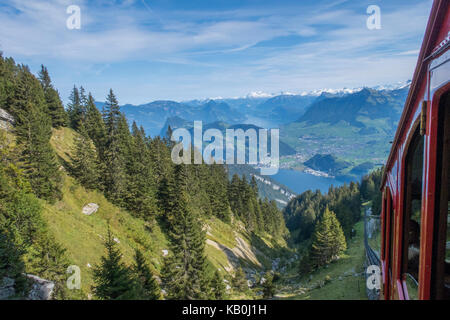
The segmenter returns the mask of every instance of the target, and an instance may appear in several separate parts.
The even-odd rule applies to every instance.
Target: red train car
[[[450,299],[450,173],[450,49],[450,0],[435,0],[431,12],[411,86],[386,166],[382,182],[382,242],[381,246],[382,282],[382,297],[387,300],[434,299]]]

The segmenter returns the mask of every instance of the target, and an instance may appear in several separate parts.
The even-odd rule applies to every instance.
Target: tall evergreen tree
[[[328,263],[335,259],[346,250],[346,244],[344,235],[341,226],[334,213],[330,211],[327,206],[322,216],[317,224],[313,235],[311,251],[311,258],[314,264],[314,266],[319,267]]]
[[[70,101],[68,105],[68,113],[70,125],[73,129],[77,130],[84,119],[84,112],[80,96],[80,92],[76,86],[74,86],[69,98]]]
[[[163,215],[163,219],[169,226],[174,223],[176,206],[177,204],[176,193],[176,186],[174,177],[171,175],[166,176],[168,177],[163,177],[161,182],[159,186],[158,195],[158,203]]]
[[[105,151],[103,157],[105,171],[104,173],[105,189],[107,197],[116,204],[123,206],[127,190],[127,178],[125,168],[126,161],[124,151],[129,146],[125,145],[130,141],[126,141],[130,132],[124,132],[128,129],[122,117],[117,99],[111,89],[106,101],[103,112],[104,121],[106,126],[106,136]]]
[[[0,230],[0,279],[4,279],[6,277],[13,279],[15,282],[15,288],[16,294],[22,295],[22,296],[26,295],[27,285],[27,281],[25,275],[25,265],[23,261],[23,256],[26,251],[22,248],[18,247],[15,242],[11,233],[6,230]]]
[[[211,284],[212,294],[212,298],[216,300],[224,300],[226,296],[226,288],[223,279],[218,270],[216,270],[212,279]]]
[[[161,294],[159,286],[154,278],[152,273],[146,261],[144,256],[140,250],[136,249],[135,252],[135,263],[132,269],[135,279],[137,285],[140,289],[138,291],[140,299],[149,300],[158,300]]]
[[[266,272],[264,277],[265,279],[264,283],[263,284],[263,297],[266,299],[272,299],[275,293],[275,287],[273,282],[274,278],[272,274],[270,272]]]
[[[72,162],[72,173],[85,188],[90,189],[97,189],[101,187],[100,181],[99,162],[97,152],[82,122],[79,128],[79,134],[76,138],[74,152],[74,156]]]
[[[100,156],[103,154],[103,150],[105,146],[106,130],[102,115],[95,105],[95,100],[90,92],[88,95],[87,102],[86,112],[85,127],[88,134],[94,143],[98,151]]]
[[[62,126],[66,126],[68,123],[68,118],[67,114],[64,109],[64,107],[58,92],[53,86],[47,68],[42,65],[38,76],[42,86],[44,93],[48,113],[51,118],[53,127],[58,128]]]
[[[208,193],[210,200],[212,211],[218,218],[225,222],[229,223],[231,220],[231,211],[229,203],[228,198],[227,190],[228,184],[227,174],[223,165],[213,164],[209,166],[210,172],[207,188]]]
[[[106,241],[105,240],[106,255],[101,258],[100,264],[94,267],[93,273],[95,285],[94,285],[93,290],[95,294],[99,299],[108,300],[124,300],[136,298],[135,293],[134,283],[131,272],[121,260],[122,255],[117,247],[110,230],[108,226],[108,231]]]
[[[61,178],[56,160],[55,154],[50,144],[51,132],[51,120],[46,114],[45,100],[43,90],[38,80],[31,74],[27,68],[24,67],[20,69],[15,88],[15,93],[12,102],[11,108],[16,121],[16,132],[18,143],[22,152],[20,160],[33,189],[34,193],[39,197],[51,201],[61,198],[60,184]]]
[[[245,291],[248,289],[248,285],[244,270],[243,271],[242,267],[239,267],[236,271],[232,281],[234,288],[241,292]]]
[[[156,200],[156,186],[154,182],[153,169],[147,144],[145,138],[145,133],[143,129],[139,129],[134,121],[132,128],[132,134],[131,143],[129,147],[129,155],[127,163],[127,173],[129,177],[127,199],[127,208],[138,216],[150,221],[154,219],[158,210]]]
[[[57,299],[64,299],[67,297],[66,280],[67,280],[66,271],[69,264],[66,254],[66,249],[56,242],[55,238],[49,234],[49,230],[47,228],[40,230],[40,231],[30,253],[30,267],[28,271],[34,274],[36,274],[46,279],[52,280],[55,284],[55,291],[52,296]]]
[[[206,237],[198,218],[193,215],[189,208],[187,201],[187,187],[186,183],[187,179],[186,169],[184,165],[176,165],[176,200],[175,211],[173,214],[174,218],[171,224],[169,233],[171,241],[172,255],[165,260],[163,270],[163,282],[167,290],[169,299],[202,299],[209,290],[205,289],[206,279],[205,275],[206,269],[206,260],[204,250]]]
[[[343,230],[339,221],[336,217],[336,216],[333,212],[329,212],[331,213],[331,244],[332,242],[331,251],[331,257],[332,259],[336,259],[343,253],[344,253],[347,248],[346,239]]]

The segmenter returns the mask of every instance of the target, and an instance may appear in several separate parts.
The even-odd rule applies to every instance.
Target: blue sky
[[[183,100],[219,97],[237,97],[258,91],[272,93],[283,91],[297,93],[325,88],[335,89],[388,84],[411,79],[432,4],[432,0],[354,0],[274,1],[260,0],[186,0],[182,1],[160,0],[106,0],[94,1],[72,0],[0,0],[0,50],[7,56],[13,56],[17,62],[28,64],[33,72],[38,72],[40,64],[46,65],[65,102],[73,85],[82,85],[94,94],[96,100],[103,100],[109,88],[113,88],[122,104],[129,103],[138,104],[160,99]],[[367,15],[366,10],[369,5],[378,5],[381,10],[381,30],[369,30],[366,26]],[[66,29],[68,5],[78,5],[81,9],[81,30]]]

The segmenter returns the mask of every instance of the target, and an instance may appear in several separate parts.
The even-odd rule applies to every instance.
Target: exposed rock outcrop
[[[14,123],[14,119],[9,113],[4,110],[0,108],[0,129],[8,130],[12,130],[11,129]]]
[[[4,300],[14,295],[15,293],[14,285],[15,281],[13,279],[6,277],[4,277],[2,281],[2,283],[0,283],[0,300]]]
[[[50,300],[52,296],[55,285],[54,282],[47,280],[41,278],[33,275],[27,275],[27,277],[33,280],[32,288],[31,289],[28,296],[28,299],[33,300]]]
[[[28,295],[25,299],[30,300],[51,300],[55,285],[54,282],[44,279],[34,275],[26,275],[32,282]],[[0,283],[0,300],[8,299],[12,297],[16,294],[15,289],[15,280],[11,278],[4,277]]]

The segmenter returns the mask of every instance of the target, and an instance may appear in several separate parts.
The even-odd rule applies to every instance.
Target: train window
[[[434,254],[435,264],[435,283],[434,298],[439,299],[450,299],[450,200],[450,175],[449,171],[450,155],[450,93],[446,93],[441,99],[438,120],[438,147],[437,156],[438,154],[436,187],[437,185],[436,199],[437,203],[436,208],[436,226],[437,232],[434,233],[436,246],[436,250]]]
[[[403,262],[402,264],[403,278],[405,280],[409,298],[414,299],[418,299],[418,291],[420,244],[421,213],[422,195],[423,153],[424,155],[424,138],[419,134],[419,130],[416,130],[410,143],[406,157],[405,170],[405,192],[404,205],[405,211],[403,223]]]

